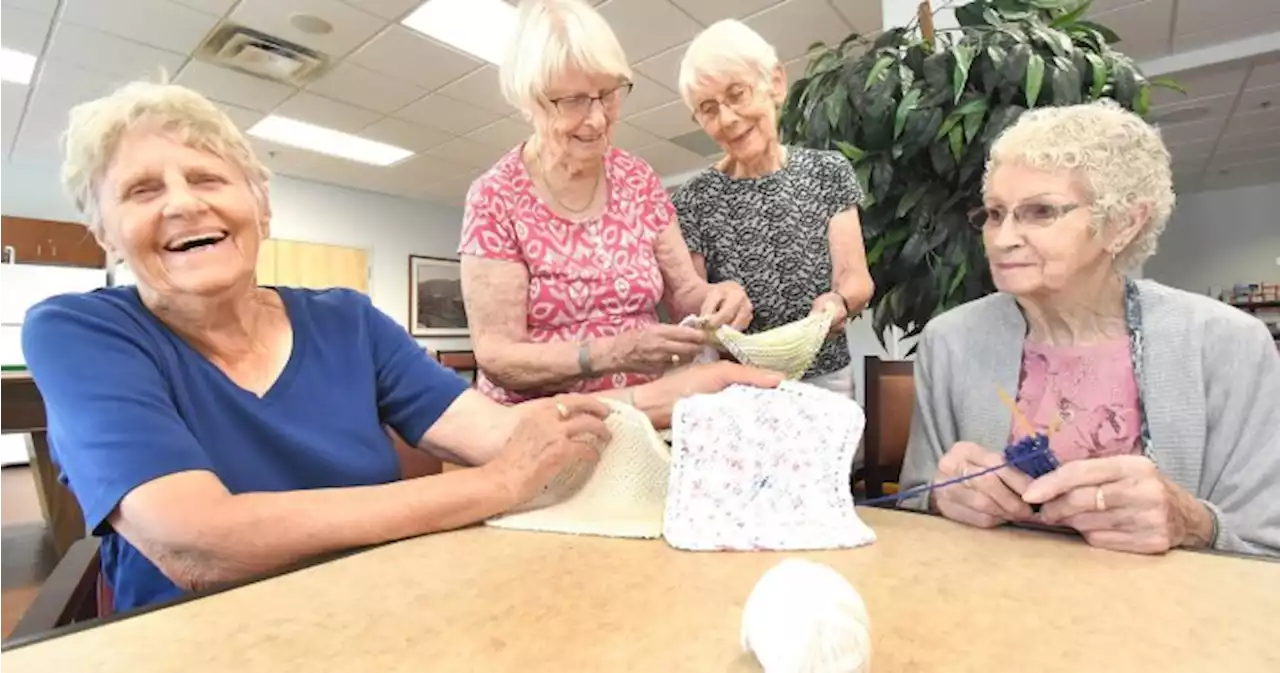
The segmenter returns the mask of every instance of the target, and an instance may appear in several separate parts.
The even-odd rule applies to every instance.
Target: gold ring
[[[678,365],[680,360],[679,361],[679,356],[675,354],[674,354],[672,355],[671,356],[671,361],[673,365]]]
[[[567,420],[569,416],[569,410],[561,401],[555,401],[555,406],[559,415],[562,420]]]
[[[1104,495],[1101,486],[1097,486],[1095,492],[1095,509],[1100,512],[1107,509]]]

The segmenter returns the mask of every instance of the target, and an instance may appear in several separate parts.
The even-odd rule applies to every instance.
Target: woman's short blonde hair
[[[610,75],[629,81],[633,76],[625,54],[612,29],[596,10],[581,0],[525,0],[519,7],[516,24],[499,73],[500,88],[507,101],[529,116],[546,94],[553,80],[571,67],[587,73]]]
[[[740,21],[729,19],[715,22],[704,30],[691,42],[681,62],[677,86],[683,99],[690,109],[698,105],[693,96],[710,82],[728,76],[744,76],[761,81],[768,81],[779,62],[776,49],[755,31]]]
[[[145,127],[176,134],[189,146],[217,155],[243,172],[261,208],[265,209],[270,172],[258,159],[245,137],[224,112],[203,96],[188,88],[173,84],[138,81],[125,85],[107,96],[75,106],[70,113],[68,126],[63,135],[64,157],[60,175],[63,187],[86,219],[86,224],[95,235],[100,237],[102,232],[98,192],[102,178],[125,134],[136,128]]]
[[[1070,106],[1039,108],[1023,113],[1017,121],[1003,132],[992,146],[984,180],[984,191],[993,171],[1002,164],[1018,164],[1042,170],[1070,170],[1081,180],[1089,193],[1096,230],[1123,221],[1137,207],[1146,206],[1149,216],[1142,229],[1124,250],[1116,255],[1116,267],[1123,272],[1138,267],[1156,251],[1157,241],[1166,226],[1175,202],[1169,153],[1156,129],[1112,100],[1105,100]]]

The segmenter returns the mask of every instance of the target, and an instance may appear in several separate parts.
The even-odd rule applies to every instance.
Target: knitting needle
[[[1026,432],[1026,436],[1032,436],[1036,434],[1035,428],[1022,413],[1014,401],[1003,388],[997,385],[997,391],[1002,401],[1009,409],[1014,417],[1015,423],[1023,428]]]

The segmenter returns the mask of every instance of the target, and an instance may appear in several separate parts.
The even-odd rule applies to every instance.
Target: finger
[[[1167,552],[1172,546],[1167,539],[1157,536],[1113,530],[1103,530],[1085,534],[1085,538],[1090,545],[1099,548],[1133,553],[1156,554]]]
[[[977,527],[988,528],[998,525],[1006,520],[1006,516],[999,506],[986,495],[973,489],[957,489],[947,494],[939,502],[939,509],[945,516]]]
[[[1082,533],[1092,533],[1102,531],[1118,531],[1129,530],[1132,517],[1122,511],[1118,512],[1109,512],[1084,512],[1056,521],[1051,522],[1046,520],[1045,523],[1065,525]]]
[[[1041,510],[1041,515],[1047,520],[1063,521],[1082,513],[1103,511],[1099,506],[1105,509],[1122,507],[1131,502],[1123,488],[1118,488],[1118,483],[1093,486],[1085,486],[1073,489],[1043,504]]]
[[[729,363],[726,372],[727,385],[739,384],[762,388],[776,388],[784,380],[784,376],[780,373],[768,370],[737,364]]]
[[[565,410],[561,414],[564,420],[568,421],[579,415],[588,415],[602,420],[611,413],[611,409],[602,401],[588,395],[576,394],[565,394],[554,397],[553,401],[558,405],[557,412],[561,407]]]
[[[744,330],[748,328],[753,318],[753,310],[748,302],[744,302],[738,309],[733,319],[729,324],[739,331]]]
[[[669,360],[671,355],[675,355],[685,363],[689,362],[702,352],[703,346],[697,344],[693,344],[682,342],[668,341],[662,343],[660,347],[660,354],[664,360]]]
[[[686,326],[676,325],[656,325],[651,328],[654,335],[664,341],[698,345],[705,344],[707,337],[704,330]]]
[[[1025,502],[994,473],[990,473],[974,479],[969,482],[973,490],[984,495],[999,508],[1000,512],[1006,517],[1017,520],[1026,519],[1030,517],[1032,513],[1029,505]]]
[[[1050,473],[1033,481],[1022,494],[1027,503],[1040,504],[1058,497],[1074,489],[1086,486],[1095,486],[1120,480],[1139,470],[1149,469],[1150,463],[1148,459],[1137,456],[1115,456],[1068,462]]]
[[[998,470],[994,473],[1003,483],[1015,493],[1021,496],[1033,481],[1031,477],[1021,470],[1015,467],[1010,467]]]
[[[728,302],[723,302],[718,307],[709,317],[709,322],[712,327],[717,328],[724,325],[729,324],[737,317],[738,307]]]
[[[611,440],[611,433],[606,424],[599,419],[589,415],[575,416],[564,422],[563,431],[566,437],[574,441],[592,444],[601,448]]]
[[[721,290],[713,286],[708,292],[701,307],[700,315],[707,316],[711,316],[718,312],[726,301],[726,294]]]

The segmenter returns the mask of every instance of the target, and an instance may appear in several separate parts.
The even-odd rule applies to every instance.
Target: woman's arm
[[[829,225],[829,241],[833,273],[832,288],[853,312],[859,312],[870,300],[874,292],[874,285],[867,266],[858,210],[855,206],[834,216]]]

